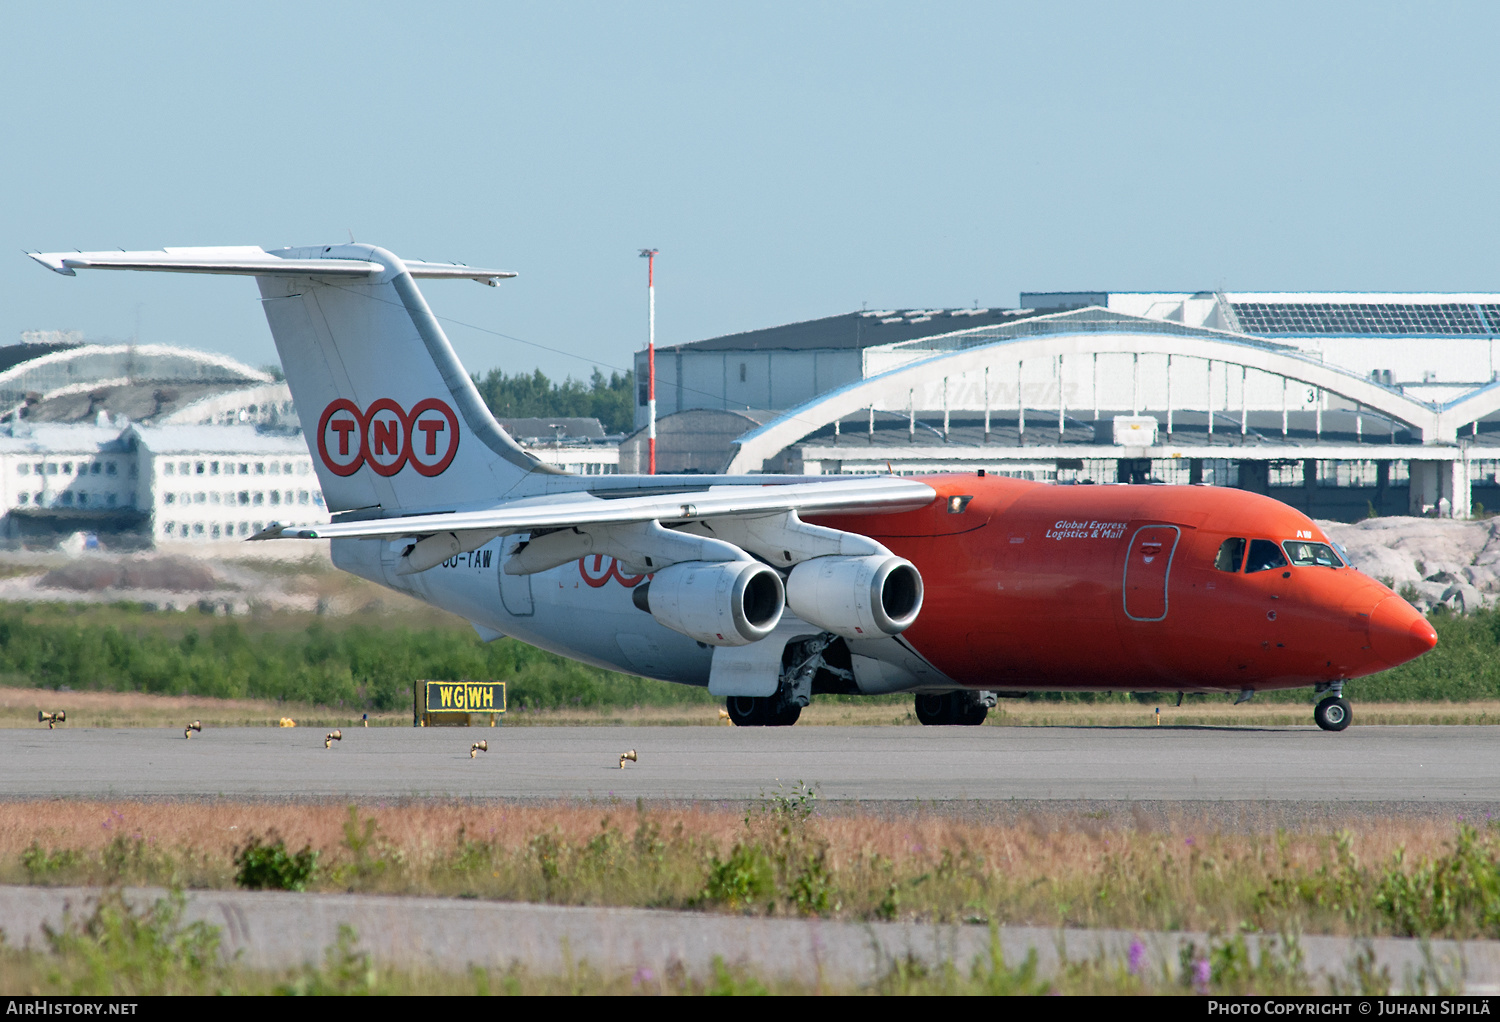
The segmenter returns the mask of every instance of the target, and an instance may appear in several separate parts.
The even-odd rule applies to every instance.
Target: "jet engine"
[[[823,556],[800,562],[792,569],[786,584],[786,603],[799,618],[849,639],[879,638],[901,633],[916,620],[923,602],[923,582],[915,566],[905,559],[887,553],[859,557]]]
[[[649,582],[632,589],[632,600],[639,609],[648,611],[661,625],[713,646],[743,646],[766,637],[778,624],[786,601],[781,577],[770,567],[750,560],[722,562],[687,561],[658,570]]]

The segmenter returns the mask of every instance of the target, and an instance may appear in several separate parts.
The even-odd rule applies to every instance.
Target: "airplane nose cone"
[[[1377,605],[1370,615],[1369,632],[1372,651],[1383,661],[1392,666],[1402,664],[1433,649],[1437,641],[1436,633],[1429,622],[1408,603],[1399,597],[1388,597]]]

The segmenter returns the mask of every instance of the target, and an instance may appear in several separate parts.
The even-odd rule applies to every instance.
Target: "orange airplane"
[[[1344,683],[1410,660],[1435,646],[1435,631],[1410,604],[1351,566],[1311,519],[1272,499],[1232,489],[1152,486],[1053,486],[985,476],[875,477],[573,475],[542,464],[510,439],[487,410],[414,281],[447,278],[495,283],[512,272],[404,260],[377,246],[352,244],[297,249],[184,248],[150,252],[34,253],[32,258],[62,275],[98,268],[254,276],[331,516],[330,524],[273,524],[252,539],[329,539],[336,566],[467,618],[485,640],[507,635],[590,664],[710,689],[738,725],[790,725],[817,693],[912,693],[923,724],[979,724],[1000,696],[1039,691],[1222,692],[1249,699],[1256,691],[1309,686],[1324,694],[1313,715],[1324,730],[1342,731],[1351,721]],[[158,489],[173,485],[164,468],[151,482]]]

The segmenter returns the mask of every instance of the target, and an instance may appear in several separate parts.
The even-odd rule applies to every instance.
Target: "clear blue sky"
[[[412,257],[512,268],[521,276],[495,291],[465,281],[424,285],[437,313],[580,356],[576,359],[450,324],[449,332],[466,366],[587,376],[591,364],[625,366],[645,338],[644,245],[659,247],[658,338],[663,345],[860,308],[1014,304],[1019,290],[1128,289],[1498,290],[1500,87],[1494,69],[1500,10],[1495,4],[1004,4],[992,3],[97,4],[7,4],[0,22],[0,289],[0,344],[26,329],[75,328],[91,338],[129,338],[139,317],[141,340],[197,346],[265,365],[276,356],[250,280],[143,274],[50,275],[21,251],[210,244],[313,245],[355,237]]]

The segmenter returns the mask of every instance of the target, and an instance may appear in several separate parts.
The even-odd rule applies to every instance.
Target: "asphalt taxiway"
[[[0,797],[320,799],[336,798],[591,799],[702,801],[753,799],[806,781],[825,800],[871,803],[1010,803],[1149,802],[1396,803],[1439,806],[1500,804],[1500,728],[1479,726],[1354,727],[1337,735],[1308,727],[1266,728],[1174,727],[905,727],[663,727],[345,728],[342,741],[325,750],[323,730],[310,728],[212,728],[185,740],[181,729],[0,730]],[[490,750],[470,758],[470,744],[486,739]],[[620,755],[632,748],[639,759],[619,768]]]

